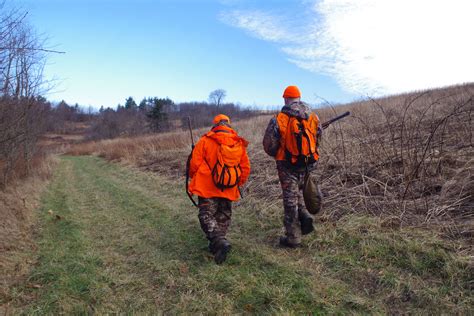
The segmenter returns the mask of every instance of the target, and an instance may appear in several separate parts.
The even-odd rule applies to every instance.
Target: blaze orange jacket
[[[212,178],[212,169],[217,161],[217,151],[220,144],[233,145],[239,141],[243,141],[244,150],[241,158],[240,165],[242,172],[239,186],[243,185],[247,180],[250,173],[250,164],[246,149],[248,142],[237,134],[232,128],[225,126],[217,126],[203,136],[196,145],[193,151],[190,163],[189,175],[192,178],[189,187],[190,194],[191,193],[204,198],[211,198],[216,197],[225,198],[234,201],[240,199],[240,194],[237,186],[235,187],[222,190],[216,187]]]

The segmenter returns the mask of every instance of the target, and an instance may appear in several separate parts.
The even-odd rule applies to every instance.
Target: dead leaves
[[[53,217],[54,221],[56,221],[56,222],[62,219],[62,216],[58,215],[59,214],[54,214],[53,210],[49,209],[51,210],[48,210],[48,214],[52,217]]]

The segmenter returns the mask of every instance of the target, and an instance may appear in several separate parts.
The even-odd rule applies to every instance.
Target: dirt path
[[[262,224],[258,214],[245,205],[235,209],[231,238],[234,245],[232,253],[224,265],[216,266],[207,251],[207,243],[199,227],[196,213],[185,196],[180,183],[151,174],[131,170],[91,157],[64,157],[42,203],[38,262],[27,282],[13,289],[16,307],[28,313],[73,313],[88,312],[107,313],[116,312],[229,314],[234,313],[338,313],[351,311],[360,313],[433,309],[437,311],[463,311],[469,301],[458,301],[456,308],[452,297],[466,295],[468,289],[458,284],[470,276],[462,274],[467,268],[429,237],[424,242],[424,250],[412,243],[418,236],[406,240],[405,233],[393,233],[383,238],[377,235],[378,226],[363,219],[334,228],[331,224],[321,225],[319,234],[308,238],[308,247],[294,251],[278,249],[269,241],[281,226],[273,220]],[[359,231],[374,227],[375,233]]]

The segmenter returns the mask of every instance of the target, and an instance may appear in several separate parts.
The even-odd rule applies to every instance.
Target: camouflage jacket
[[[273,157],[276,155],[278,150],[280,146],[280,133],[276,118],[277,117],[273,117],[270,121],[266,129],[263,140],[263,148],[267,154]],[[311,109],[306,103],[299,101],[283,106],[281,112],[286,114],[304,119],[308,119],[311,113]],[[317,133],[319,140],[321,133],[320,127]]]

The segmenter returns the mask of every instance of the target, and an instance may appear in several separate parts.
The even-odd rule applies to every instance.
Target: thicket
[[[0,187],[4,188],[10,180],[18,176],[28,175],[37,162],[41,160],[41,156],[36,145],[39,137],[46,129],[47,121],[46,116],[50,109],[50,105],[39,95],[44,91],[46,83],[43,77],[43,70],[46,60],[46,53],[49,51],[44,48],[44,41],[27,22],[27,12],[17,9],[8,9],[4,2],[0,2],[0,177]]]
[[[198,128],[211,125],[214,116],[220,113],[224,113],[230,116],[234,120],[244,119],[258,114],[258,111],[253,111],[249,108],[231,103],[221,103],[223,99],[219,99],[216,103],[200,102],[192,102],[176,103],[168,98],[149,97],[142,100],[138,105],[132,97],[126,99],[124,106],[120,104],[114,109],[101,107],[98,113],[96,113],[91,117],[92,121],[91,126],[87,134],[87,138],[91,140],[108,139],[124,136],[132,136],[186,129],[189,116],[193,127]]]

